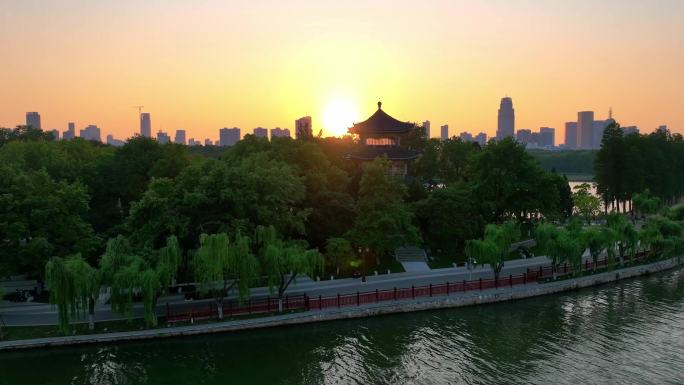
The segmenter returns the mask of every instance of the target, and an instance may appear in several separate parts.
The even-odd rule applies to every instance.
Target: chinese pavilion
[[[400,121],[390,116],[382,110],[382,103],[378,101],[378,110],[366,120],[362,122],[353,124],[353,127],[349,128],[349,132],[359,136],[359,142],[362,148],[354,153],[348,154],[348,158],[360,161],[369,161],[379,157],[386,156],[391,162],[390,174],[395,175],[405,176],[407,172],[407,166],[408,162],[418,157],[418,153],[401,145],[401,140],[407,136],[416,127],[414,123]]]

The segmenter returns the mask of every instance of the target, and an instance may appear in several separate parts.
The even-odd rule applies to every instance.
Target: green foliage
[[[494,273],[495,279],[498,280],[500,272],[510,251],[512,243],[516,241],[520,238],[520,230],[518,224],[512,221],[508,221],[503,224],[499,225],[490,224],[485,227],[483,240],[476,239],[467,241],[465,247],[466,255],[470,258],[475,260],[479,263],[489,263]]]
[[[569,174],[590,175],[594,173],[593,167],[597,152],[594,150],[585,150],[579,151],[575,150],[561,151],[527,150],[529,154],[539,162],[542,168],[548,171],[554,171],[564,174]]]
[[[478,211],[477,199],[470,185],[463,182],[450,184],[447,188],[436,189],[424,199],[416,203],[415,214],[417,222],[426,242],[435,255],[453,256],[462,251],[465,245],[465,240],[476,238],[484,232],[484,221]]]
[[[654,216],[649,218],[646,224],[639,233],[639,239],[646,247],[650,248],[651,255],[656,256],[673,257],[682,255],[684,251],[683,229],[682,224],[661,216]]]
[[[388,175],[390,164],[386,158],[378,158],[373,161],[365,164],[359,190],[359,199],[357,205],[357,218],[349,234],[349,238],[355,246],[368,248],[377,256],[386,256],[401,246],[418,244],[420,237],[418,231],[412,223],[412,213],[403,201],[406,191],[405,186],[397,179]]]
[[[257,241],[261,246],[260,254],[262,268],[267,277],[270,290],[273,292],[277,289],[278,298],[282,298],[289,284],[295,280],[298,274],[305,274],[312,278],[323,270],[324,262],[322,255],[316,250],[311,249],[307,250],[300,243],[282,241],[277,235],[274,228],[268,227],[256,229],[259,234]]]
[[[652,196],[649,189],[647,189],[641,193],[634,193],[632,196],[633,211],[634,211],[643,215],[655,214],[660,208],[662,204],[661,199],[657,197]]]
[[[590,190],[592,186],[588,183],[583,183],[574,187],[575,192],[572,193],[572,199],[574,203],[577,214],[578,214],[588,223],[598,215],[601,213],[601,203],[600,199],[592,194]]]
[[[566,261],[576,268],[581,264],[581,256],[585,249],[583,241],[584,236],[581,227],[574,226],[570,226],[566,228],[556,226],[549,223],[541,223],[535,228],[534,235],[539,253],[545,255],[551,259],[554,273],[554,276],[559,265]]]
[[[250,248],[251,244],[250,239],[238,233],[231,244],[228,234],[223,233],[210,235],[202,235],[199,248],[194,255],[193,260],[194,273],[196,281],[201,284],[202,291],[212,293],[219,309],[219,317],[223,319],[223,299],[233,288],[237,287],[238,296],[241,300],[249,297],[249,290],[252,280],[258,276],[258,263]]]
[[[351,269],[359,266],[360,262],[354,251],[350,242],[344,238],[331,238],[327,240],[325,251],[325,258],[326,262],[336,275],[349,272]]]

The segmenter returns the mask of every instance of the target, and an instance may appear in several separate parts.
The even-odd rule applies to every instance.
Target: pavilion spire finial
[[[379,100],[377,104],[378,105],[378,109],[380,110],[382,105],[382,102]]]

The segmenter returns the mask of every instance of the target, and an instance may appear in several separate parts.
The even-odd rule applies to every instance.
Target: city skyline
[[[0,26],[0,40],[7,53],[0,82],[13,92],[0,97],[0,126],[12,126],[22,121],[26,111],[41,111],[43,128],[64,130],[66,122],[75,120],[81,127],[93,122],[116,137],[128,137],[136,130],[138,103],[154,115],[152,133],[183,128],[197,137],[214,137],[220,127],[288,127],[297,117],[312,115],[316,134],[324,122],[348,119],[350,124],[372,114],[377,98],[409,120],[422,123],[427,117],[437,125],[447,123],[457,132],[468,130],[494,136],[497,124],[492,108],[506,93],[515,99],[517,127],[560,127],[578,111],[593,110],[602,116],[612,106],[622,122],[649,129],[666,123],[674,132],[683,132],[684,114],[679,107],[678,70],[684,63],[684,52],[681,48],[683,2],[662,0],[654,7],[635,1],[518,2],[494,1],[481,4],[466,2],[431,2],[418,6],[383,1],[337,5],[323,1],[321,7],[297,2],[285,4],[261,2],[250,8],[243,2],[194,4],[182,2],[99,2],[86,5],[65,0],[57,6],[42,2],[9,0],[3,7],[13,16]],[[431,20],[423,29],[405,29],[416,20]],[[292,25],[291,18],[305,21]]]

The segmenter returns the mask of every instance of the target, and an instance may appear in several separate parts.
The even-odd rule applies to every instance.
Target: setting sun
[[[341,100],[340,99],[330,101],[323,112],[322,119],[324,126],[324,130],[327,135],[334,136],[342,136],[346,134],[349,127],[358,120],[359,115],[358,110],[354,104],[348,100]]]

